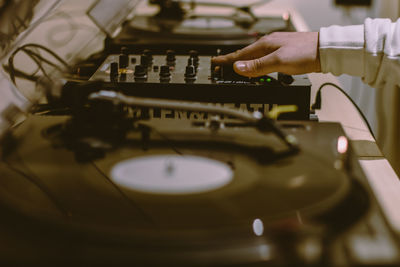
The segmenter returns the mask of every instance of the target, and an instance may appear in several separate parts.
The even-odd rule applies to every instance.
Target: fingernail
[[[235,65],[236,69],[240,71],[241,72],[246,72],[247,70],[247,66],[244,62],[238,61],[240,62],[235,62]]]

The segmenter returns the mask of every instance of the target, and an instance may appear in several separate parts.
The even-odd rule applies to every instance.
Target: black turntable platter
[[[189,122],[179,122],[179,127],[173,123],[146,123],[142,125],[146,131],[140,130],[134,131],[127,136],[122,146],[110,147],[99,140],[91,140],[86,136],[81,136],[79,146],[64,135],[68,118],[32,116],[14,132],[18,140],[18,148],[5,157],[0,166],[0,199],[4,208],[13,212],[4,223],[14,223],[13,229],[23,234],[25,242],[38,242],[38,232],[40,246],[35,248],[34,262],[46,253],[45,261],[68,256],[70,261],[98,263],[110,261],[118,254],[118,263],[134,262],[142,264],[161,264],[166,261],[184,265],[198,265],[240,263],[245,264],[274,261],[289,262],[278,252],[269,250],[282,249],[304,233],[320,234],[323,243],[329,234],[357,221],[364,212],[368,201],[365,193],[360,186],[355,186],[347,173],[333,167],[334,152],[316,153],[316,148],[305,146],[299,154],[275,160],[264,160],[263,153],[269,153],[268,145],[275,146],[276,139],[248,127],[235,127],[215,133],[204,127],[194,126]],[[78,154],[85,153],[84,142],[91,145],[91,151],[103,151],[102,156],[85,161],[77,160]],[[338,221],[332,219],[338,209],[344,214],[349,202],[358,208],[358,212]],[[69,250],[60,254],[59,249],[76,245],[73,251]],[[331,150],[333,142],[331,138],[325,145]],[[50,251],[58,251],[55,255],[47,255]],[[143,145],[144,134],[147,145]],[[281,238],[289,233],[291,237]],[[329,130],[335,129],[328,125]]]
[[[133,36],[152,36],[155,38],[166,38],[166,42],[169,39],[182,39],[190,41],[192,39],[213,41],[224,40],[238,40],[256,38],[262,35],[276,31],[282,31],[287,29],[287,23],[284,19],[269,18],[255,21],[251,21],[224,16],[193,16],[180,20],[174,20],[148,16],[136,16],[129,22],[128,27]]]
[[[106,48],[111,49],[110,53],[118,53],[122,46],[128,47],[132,53],[145,49],[150,49],[158,53],[165,52],[166,49],[173,49],[180,53],[186,53],[191,49],[195,49],[204,54],[215,54],[217,48],[226,53],[253,43],[262,36],[277,31],[293,31],[293,26],[288,16],[284,18],[283,16],[277,17],[262,17],[257,19],[246,17],[206,15],[195,15],[187,16],[181,19],[162,18],[155,16],[151,16],[137,15],[125,24],[120,34],[114,38],[106,41]]]

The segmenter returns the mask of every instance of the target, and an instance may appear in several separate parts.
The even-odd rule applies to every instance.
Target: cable
[[[51,79],[47,73],[39,60],[40,59],[37,59],[34,55],[30,54],[27,50],[23,49],[22,51],[23,51],[35,62],[38,67],[42,72],[45,77],[50,81],[51,81]]]
[[[68,63],[64,60],[57,54],[48,48],[44,46],[38,44],[32,43],[28,43],[30,44],[26,44],[19,48],[21,48],[22,49],[28,47],[35,47],[43,50],[50,54],[62,64],[69,70],[71,69],[71,68]]]
[[[36,57],[37,59],[46,63],[51,66],[55,67],[56,68],[60,71],[63,71],[63,69],[58,65],[48,60],[39,54],[31,50],[25,48],[22,50],[32,58],[32,56]]]
[[[323,84],[322,84],[317,91],[314,102],[311,106],[311,109],[318,110],[322,109],[321,108],[322,103],[321,92],[324,87],[328,86],[332,86],[339,90],[339,91],[347,97],[357,110],[361,116],[368,128],[368,129],[375,140],[375,136],[369,123],[362,111],[354,101],[342,88],[337,85],[333,83],[328,82]]]
[[[39,60],[41,60],[53,66],[57,66],[55,64],[45,59],[39,54],[32,51],[26,48],[34,47],[43,50],[51,55],[58,61],[62,64],[69,70],[71,70],[71,68],[67,62],[65,61],[58,55],[54,52],[49,49],[48,48],[38,44],[33,43],[29,43],[22,46],[18,48],[13,52],[8,61],[9,73],[11,81],[16,85],[15,76],[14,58],[18,52],[21,51],[25,52],[34,61],[41,70],[46,77],[48,78],[48,76]],[[60,69],[58,66],[56,67]]]
[[[42,72],[45,77],[50,80],[52,79],[50,78],[40,62],[36,57],[30,54],[30,53],[23,49],[20,49],[23,51],[32,59]],[[9,71],[10,77],[14,84],[15,84],[15,71],[16,73],[13,63],[13,58],[10,63],[10,60],[9,63]]]
[[[40,78],[39,76],[35,76],[36,72],[36,70],[34,73],[30,74],[27,73],[17,69],[14,69],[14,76],[17,77],[34,82],[37,82]],[[7,72],[8,72],[9,74],[10,70],[8,66],[9,65],[3,65],[3,69]],[[40,70],[39,68],[38,70]]]

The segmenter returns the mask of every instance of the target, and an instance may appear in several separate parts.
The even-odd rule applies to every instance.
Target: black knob
[[[141,54],[140,60],[140,64],[147,67],[151,62],[151,60],[147,55],[143,54],[142,56]]]
[[[119,74],[118,69],[118,63],[116,62],[112,62],[110,65],[110,79],[111,81],[115,80],[115,79],[118,75]]]
[[[186,67],[186,68],[184,76],[187,78],[194,78],[196,75],[196,71],[195,66],[191,65],[187,66]]]
[[[120,77],[118,78],[120,78],[120,82],[125,82],[127,78],[127,74],[125,73],[121,73]]]
[[[166,58],[167,62],[174,62],[176,60],[175,55],[175,51],[171,50],[167,50],[166,55],[167,55]]]
[[[171,75],[169,66],[165,65],[164,65],[160,67],[160,77],[169,77]]]
[[[189,53],[190,57],[197,58],[198,58],[199,54],[200,53],[196,50],[190,50]]]
[[[121,54],[125,55],[129,55],[129,51],[127,47],[122,47],[121,50]]]
[[[189,66],[193,65],[194,66],[195,65],[194,58],[193,57],[189,57],[188,60],[188,64],[187,65]]]
[[[190,58],[194,59],[193,60],[193,65],[195,65],[197,67],[199,63],[198,51],[194,50],[192,50],[189,52]]]
[[[146,49],[144,50],[143,51],[143,55],[145,55],[150,59],[152,60],[153,59],[151,50],[147,49]]]
[[[135,67],[134,76],[137,77],[142,78],[140,77],[145,77],[147,73],[146,71],[146,67],[142,65],[136,65]]]
[[[293,83],[294,82],[294,78],[290,75],[278,72],[278,81],[279,81],[285,84],[289,85]]]
[[[124,54],[121,54],[119,57],[119,68],[122,69],[126,69],[128,67],[129,63],[129,56]]]

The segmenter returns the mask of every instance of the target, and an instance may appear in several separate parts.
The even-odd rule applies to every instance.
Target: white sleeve
[[[325,73],[331,72],[335,75],[346,74],[362,77],[363,81],[373,87],[378,89],[376,92],[376,112],[378,127],[377,141],[386,157],[400,176],[400,72],[400,19],[393,23],[390,19],[366,19],[363,25],[347,26],[343,27],[337,26],[332,26],[325,28],[321,28],[319,39],[319,47],[321,67],[321,71]]]
[[[362,77],[365,82],[375,87],[379,87],[388,77],[388,70],[393,74],[394,70],[399,71],[400,61],[400,19],[394,23],[389,19],[373,19],[367,18],[363,25],[345,26],[332,26],[320,29],[319,44],[319,48],[321,64],[321,70],[325,73],[330,72],[335,75],[346,74]]]

